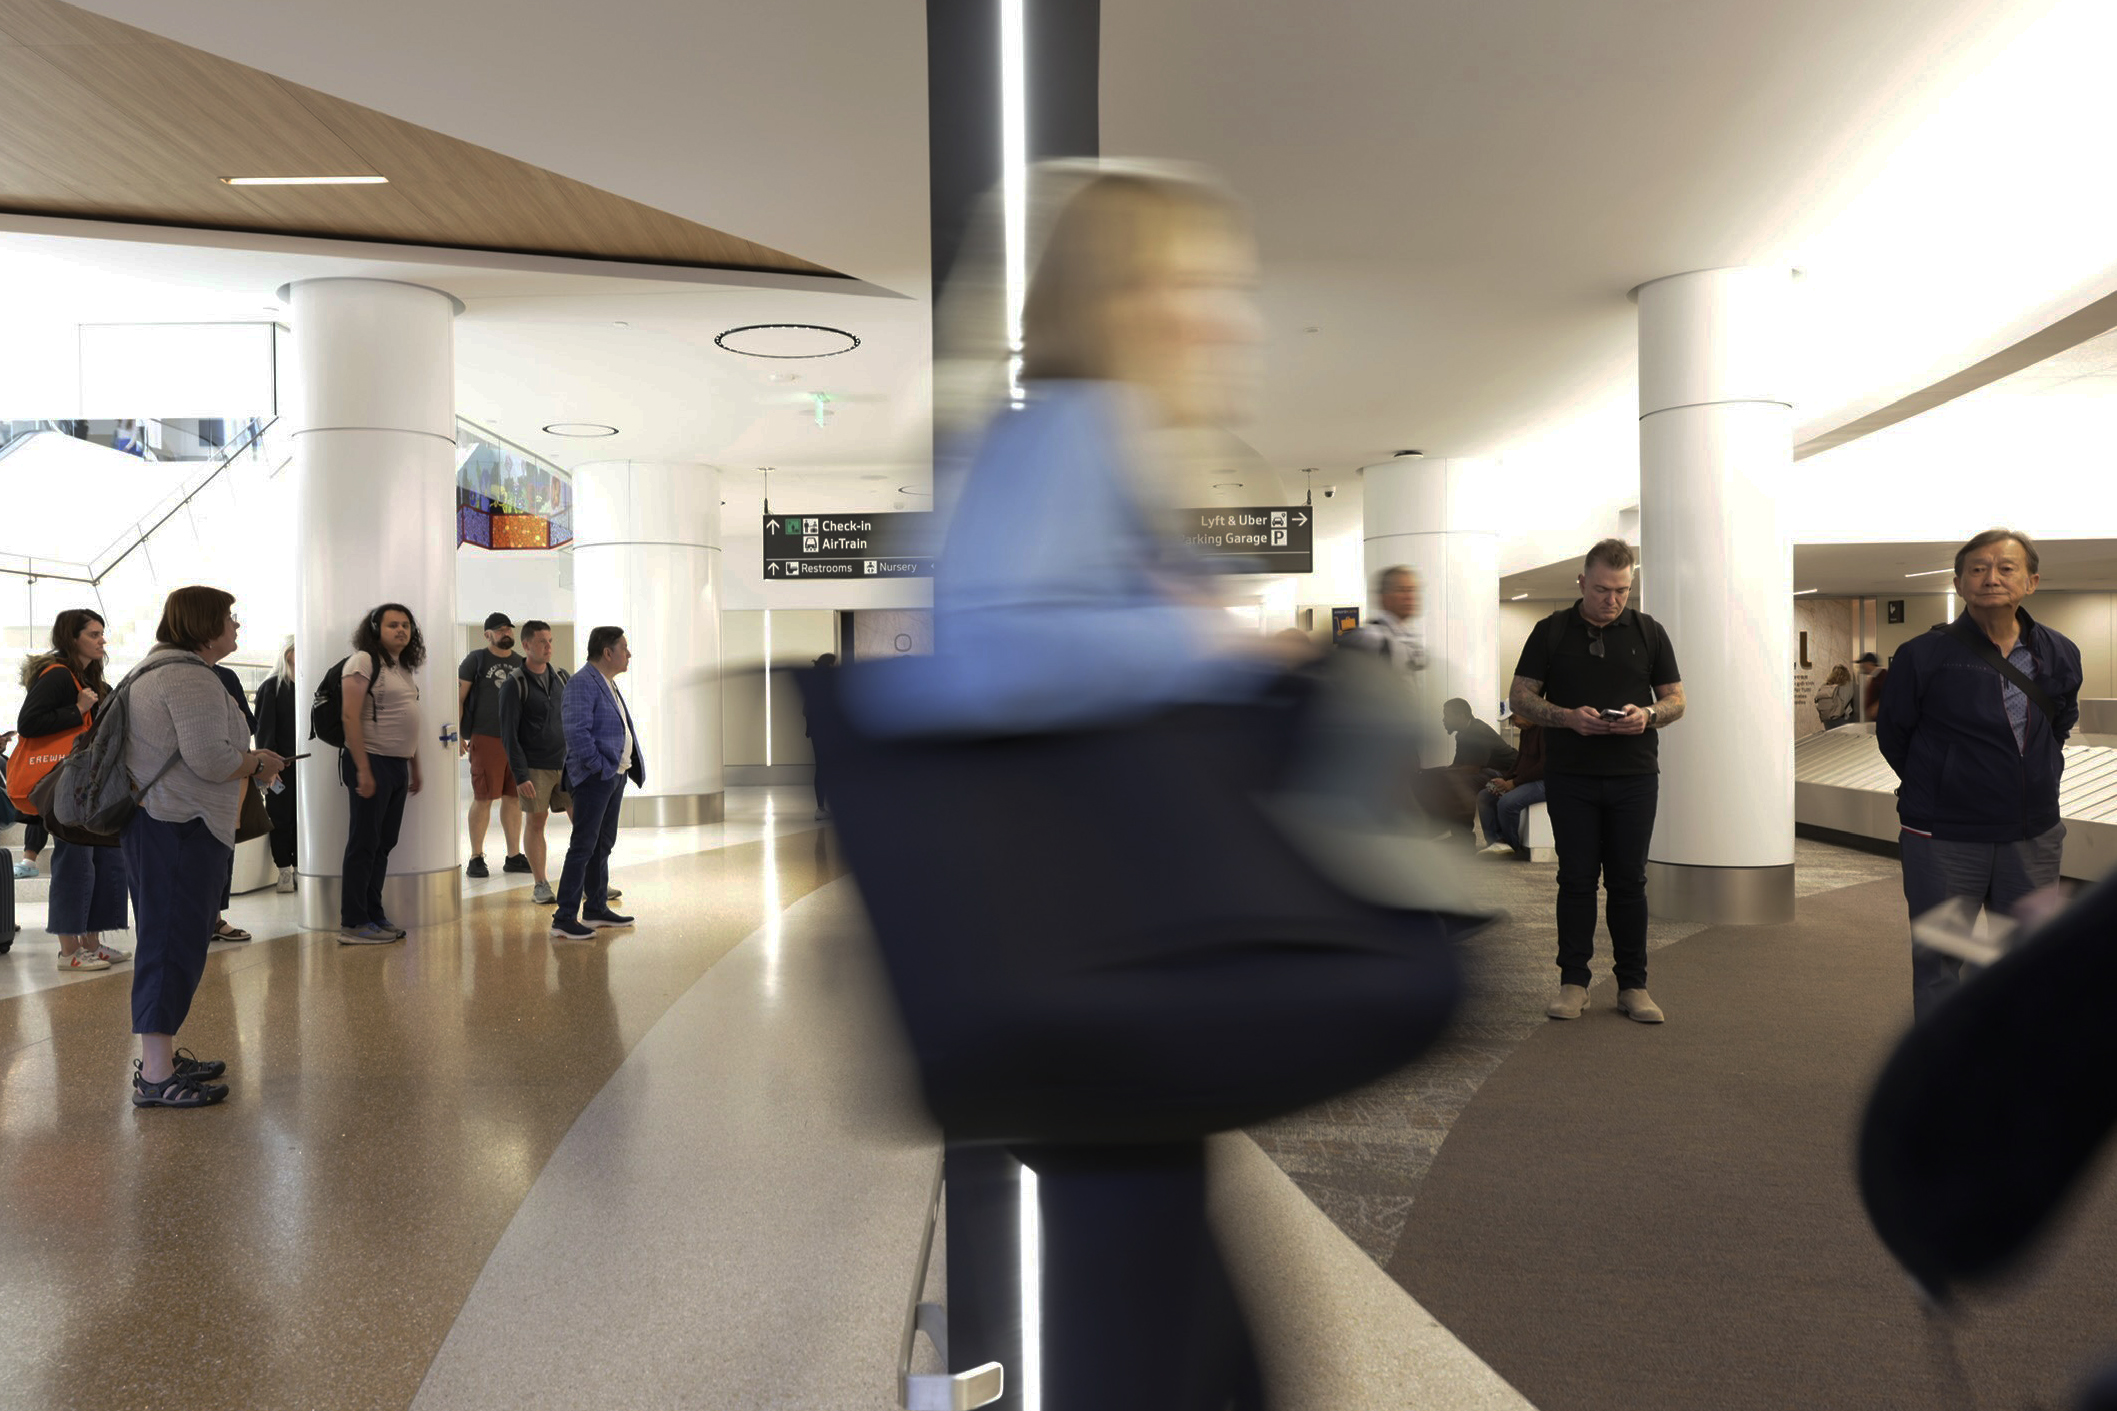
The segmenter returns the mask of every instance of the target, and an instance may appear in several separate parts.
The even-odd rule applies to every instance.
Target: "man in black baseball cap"
[[[470,756],[474,799],[467,816],[473,853],[466,874],[476,879],[490,876],[482,851],[493,801],[499,801],[507,849],[503,871],[529,873],[532,865],[521,850],[523,823],[521,805],[502,733],[500,714],[500,686],[520,668],[511,618],[504,612],[492,612],[483,622],[487,647],[467,654],[458,669],[461,751]]]

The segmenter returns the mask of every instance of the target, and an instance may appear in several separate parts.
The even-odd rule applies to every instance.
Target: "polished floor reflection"
[[[621,838],[615,876],[641,926],[581,945],[553,945],[525,886],[475,890],[460,924],[414,932],[402,946],[349,949],[326,937],[271,933],[238,908],[230,915],[261,934],[249,947],[216,947],[182,1041],[200,1054],[229,1060],[233,1095],[205,1112],[140,1111],[128,1103],[130,966],[49,986],[16,985],[0,1001],[0,1294],[10,1335],[0,1339],[0,1407],[110,1407],[119,1405],[405,1407],[495,1244],[563,1135],[644,1034],[727,951],[781,910],[844,872],[832,844],[803,815],[797,831],[773,817]],[[50,969],[49,946],[28,917],[16,952],[0,964]]]

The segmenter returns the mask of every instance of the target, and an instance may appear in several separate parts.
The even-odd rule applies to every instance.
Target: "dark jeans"
[[[1978,899],[1990,914],[2006,916],[2023,896],[2059,881],[2065,828],[2062,823],[2047,832],[2022,841],[1998,844],[1946,841],[1902,831],[1899,839],[1905,893],[1910,917],[1914,919],[1953,897]],[[1914,1020],[1924,1020],[1962,984],[1963,960],[1912,943]]]
[[[1536,780],[1526,784],[1517,786],[1501,795],[1492,794],[1489,789],[1481,791],[1479,797],[1479,811],[1487,843],[1504,843],[1518,849],[1525,848],[1521,823],[1522,815],[1536,803],[1546,801],[1546,788],[1544,780]]]
[[[24,820],[24,852],[26,856],[40,855],[50,842],[49,834],[39,818],[31,817]]]
[[[288,868],[296,866],[297,806],[297,793],[293,769],[289,768],[281,777],[285,787],[277,793],[267,790],[264,796],[267,813],[272,823],[271,846],[275,867]]]
[[[1558,956],[1562,984],[1589,985],[1594,947],[1598,877],[1607,894],[1606,919],[1611,938],[1616,978],[1620,989],[1644,988],[1647,974],[1646,932],[1647,928],[1646,867],[1658,799],[1658,774],[1607,777],[1552,773],[1546,777],[1546,801],[1559,859],[1557,908]]]
[[[398,839],[409,786],[409,760],[372,754],[368,757],[376,791],[370,799],[359,796],[356,774],[349,752],[341,752],[341,780],[348,788],[350,816],[342,869],[341,925],[349,930],[387,919],[382,897],[390,853]]]
[[[53,847],[47,930],[54,935],[77,935],[123,930],[127,925],[127,865],[122,849],[75,844],[55,839]]]
[[[574,778],[570,785],[573,798],[572,831],[560,879],[555,919],[577,919],[584,908],[590,916],[608,914],[608,860],[615,843],[626,776],[620,773],[606,779]]]
[[[216,838],[201,818],[177,824],[154,819],[143,810],[136,813],[121,835],[121,847],[136,919],[132,1006],[134,1033],[176,1034],[186,1016],[204,969],[220,890],[233,850]]]

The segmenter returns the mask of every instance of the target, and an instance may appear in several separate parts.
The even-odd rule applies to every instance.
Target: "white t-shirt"
[[[629,717],[629,713],[618,696],[613,682],[612,689],[613,698],[619,705],[621,719],[624,725],[624,743],[618,767],[619,774],[626,774],[631,768],[634,756],[634,736]]]
[[[344,678],[359,677],[366,681],[371,700],[363,703],[360,718],[365,749],[369,754],[409,759],[416,754],[421,730],[420,690],[411,672],[400,665],[383,668],[377,681],[373,659],[367,652],[355,651],[347,660],[342,673]]]

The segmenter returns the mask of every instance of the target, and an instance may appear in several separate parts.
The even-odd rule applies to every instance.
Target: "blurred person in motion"
[[[1488,854],[1527,859],[1530,854],[1522,828],[1522,817],[1531,806],[1545,800],[1543,728],[1516,716],[1511,719],[1521,738],[1512,770],[1489,781],[1479,795],[1479,808]]]
[[[467,815],[472,854],[466,868],[466,876],[483,879],[491,874],[482,852],[493,802],[500,804],[501,824],[507,851],[503,861],[503,872],[530,873],[530,860],[521,852],[522,806],[499,716],[499,691],[520,666],[512,621],[505,612],[492,612],[484,621],[485,646],[466,655],[458,668],[460,751],[471,760],[473,799]]]
[[[569,685],[561,701],[566,750],[566,774],[574,802],[573,825],[550,932],[553,939],[579,941],[592,939],[596,929],[631,927],[634,919],[611,910],[607,866],[618,832],[625,783],[644,786],[645,766],[629,708],[615,682],[628,668],[632,654],[623,628],[599,625],[590,632],[585,668]]]
[[[254,739],[259,747],[290,759],[299,752],[295,674],[295,637],[287,635],[274,670],[256,691]],[[272,821],[271,846],[278,873],[276,891],[282,894],[297,891],[297,798],[294,771],[286,771],[265,794],[266,809]]]
[[[565,782],[566,744],[562,703],[571,674],[552,664],[553,638],[549,623],[533,619],[521,624],[522,666],[501,684],[499,699],[500,725],[524,815],[523,845],[533,876],[532,901],[542,905],[555,904],[556,896],[547,877],[547,825],[551,812],[570,813],[572,799]]]
[[[1400,669],[1412,672],[1424,671],[1428,663],[1427,652],[1417,622],[1421,603],[1418,577],[1411,567],[1400,565],[1383,569],[1376,577],[1375,592],[1378,608],[1372,619],[1340,638],[1339,646],[1378,652]]]
[[[1666,1015],[1646,991],[1648,906],[1645,876],[1659,793],[1658,732],[1681,720],[1686,703],[1675,654],[1667,633],[1654,619],[1628,606],[1636,559],[1628,543],[1610,538],[1591,547],[1578,580],[1582,598],[1537,624],[1526,641],[1509,696],[1514,715],[1546,727],[1546,802],[1559,858],[1557,920],[1560,987],[1545,1012],[1553,1019],[1578,1019],[1586,1011],[1594,950],[1598,881],[1604,890],[1620,1011],[1640,1023],[1662,1023]]]
[[[1240,633],[1173,530],[1172,482],[1156,455],[1166,433],[1227,424],[1244,409],[1252,389],[1261,324],[1252,299],[1257,267],[1246,221],[1233,199],[1214,183],[1177,174],[1067,163],[1038,168],[1035,191],[1048,227],[1022,309],[1021,399],[973,427],[935,589],[935,655],[894,672],[847,673],[846,706],[855,723],[878,736],[1006,736],[1101,729],[1163,716],[1175,707],[1255,701],[1282,679],[1281,666],[1315,656],[1309,641]],[[1036,1174],[1046,1253],[1042,1328],[1044,1405],[1055,1410],[1261,1406],[1255,1357],[1205,1216],[1205,1143],[1193,1138],[1114,1146],[1033,1141],[1008,1148]],[[983,1283],[973,1250],[951,1262]]]
[[[2083,672],[2080,650],[2070,639],[2033,619],[2021,605],[2038,587],[2040,555],[2029,535],[1998,527],[1973,536],[1956,554],[1954,585],[1965,606],[1957,620],[1909,640],[1895,654],[1876,730],[1880,750],[1899,777],[1900,858],[1911,920],[1953,898],[1971,898],[1994,915],[2005,915],[2033,893],[2058,883],[2066,830],[2058,809],[2064,744],[2078,721]],[[1962,984],[1964,961],[1912,941],[1913,1018],[1929,1018]]]
[[[820,763],[815,766],[813,786],[816,802],[814,821],[827,821],[830,815],[823,767]],[[815,658],[812,667],[819,672],[827,672],[835,670],[838,660],[836,653],[825,653]],[[805,719],[805,736],[811,734]]]
[[[185,1108],[211,1105],[227,1096],[224,1060],[198,1058],[174,1045],[205,969],[211,921],[229,869],[245,788],[275,780],[287,761],[272,751],[251,749],[245,716],[209,667],[235,651],[240,627],[230,594],[210,587],[186,587],[169,594],[156,635],[157,646],[128,679],[126,765],[135,780],[151,780],[121,838],[138,926],[138,956],[132,986],[133,1031],[141,1037],[131,1097],[136,1106]]]
[[[92,724],[96,706],[113,689],[104,677],[107,655],[104,618],[86,608],[59,612],[50,631],[50,649],[25,660],[21,675],[26,694],[18,715],[15,766],[21,777],[10,780],[11,794],[19,801]],[[131,953],[104,945],[101,933],[127,928],[126,862],[119,849],[53,840],[47,928],[59,941],[58,968],[63,971],[99,971],[131,958]]]
[[[1871,723],[1878,720],[1881,699],[1889,673],[1875,652],[1866,652],[1858,659],[1859,683],[1861,690],[1861,721]]]
[[[399,837],[406,800],[424,786],[418,750],[422,728],[421,693],[414,674],[427,658],[423,637],[408,607],[388,602],[369,612],[352,637],[353,650],[342,667],[342,715],[345,743],[340,756],[340,779],[349,791],[349,822],[342,867],[340,940],[342,944],[386,944],[406,936],[386,915],[383,899],[389,857]]]

